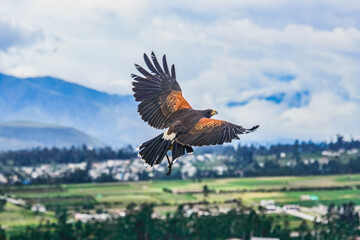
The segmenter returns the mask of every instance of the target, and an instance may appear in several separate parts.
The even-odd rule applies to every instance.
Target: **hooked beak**
[[[218,112],[214,110],[211,112],[211,116],[219,114],[218,113]]]

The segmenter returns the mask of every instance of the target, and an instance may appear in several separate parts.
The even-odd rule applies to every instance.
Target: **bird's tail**
[[[160,135],[143,143],[139,147],[139,157],[144,161],[146,165],[152,167],[161,163],[166,154],[168,150],[172,150],[172,161],[184,155],[185,151],[189,154],[193,154],[193,150],[191,147],[182,145],[176,141],[164,139],[164,135],[160,133]]]
[[[191,147],[182,145],[179,143],[175,141],[174,141],[172,145],[172,160],[174,160],[179,157],[183,156],[185,154],[185,150],[188,154],[192,154],[193,153],[193,149]]]
[[[167,140],[163,138],[163,134],[160,134],[160,135],[141,144],[138,149],[139,149],[139,155],[145,163],[147,165],[151,167],[160,164],[171,145],[171,140]]]

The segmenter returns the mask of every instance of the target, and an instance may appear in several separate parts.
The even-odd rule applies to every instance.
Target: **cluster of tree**
[[[6,203],[7,202],[6,199],[0,199],[0,212],[4,210]]]
[[[323,142],[315,143],[311,141],[301,141],[296,140],[292,143],[285,143],[273,144],[269,146],[242,146],[239,144],[236,149],[232,146],[216,146],[196,148],[196,154],[213,153],[224,155],[232,156],[239,161],[245,161],[244,164],[252,161],[251,156],[248,154],[263,156],[275,155],[275,156],[279,157],[281,153],[285,153],[291,156],[295,159],[298,159],[302,154],[311,153],[318,153],[324,151],[324,150],[337,151],[341,149],[347,150],[352,149],[360,149],[360,140],[351,139],[350,141],[345,141],[343,136],[337,134],[337,138],[335,142],[329,142],[331,143]]]
[[[331,174],[360,173],[360,157],[356,155],[346,163],[341,163],[340,159],[332,158],[328,164],[321,165],[316,161],[306,164],[302,161],[305,154],[320,153],[325,150],[336,151],[340,149],[360,149],[360,140],[344,141],[343,137],[339,135],[334,143],[324,143],[302,142],[296,141],[292,144],[277,144],[266,147],[262,146],[244,146],[238,145],[237,149],[232,146],[224,146],[204,147],[196,149],[196,154],[201,154],[210,153],[230,156],[229,160],[223,163],[227,166],[227,171],[220,173],[216,170],[206,169],[198,169],[194,179],[211,178],[237,177],[242,176],[273,176],[296,175],[316,175]],[[88,162],[88,167],[84,170],[78,170],[74,172],[70,172],[56,179],[52,179],[48,176],[43,176],[32,180],[32,184],[41,183],[68,183],[89,182],[94,181],[89,177],[88,172],[90,166],[93,161],[102,161],[110,159],[131,159],[136,157],[136,153],[131,146],[116,150],[109,147],[94,149],[90,149],[85,146],[80,147],[72,147],[68,149],[50,148],[39,148],[30,150],[10,151],[0,153],[0,171],[5,175],[18,175],[18,179],[22,179],[22,175],[12,170],[11,166],[20,166],[33,165],[48,163],[71,163]],[[138,174],[139,180],[160,179],[182,179],[182,174],[180,170],[175,168],[170,176],[161,172],[155,171],[151,173],[143,171]],[[288,166],[279,165],[279,161],[283,152],[287,157],[285,158],[295,160],[295,164]],[[115,180],[111,174],[104,174],[95,181],[102,182],[110,182]],[[255,157],[265,159],[264,165],[260,165],[255,159]],[[275,155],[275,160],[269,160],[269,155],[273,159]]]
[[[255,161],[249,162],[252,157],[248,150],[243,151],[243,152],[247,160],[235,161],[226,163],[227,170],[220,174],[217,170],[206,170],[198,169],[192,180],[200,181],[205,178],[217,178],[240,177],[279,176],[301,176],[343,174],[351,174],[360,173],[360,156],[353,157],[346,163],[342,163],[337,159],[331,160],[326,164],[320,165],[317,160],[307,164],[301,161],[292,166],[282,166],[276,161],[266,161],[262,167],[261,165]],[[149,180],[148,174],[144,173],[140,176],[140,180]],[[181,179],[181,174],[172,176],[173,179]],[[159,179],[162,177],[157,174],[154,178]],[[248,165],[243,164],[244,162]]]
[[[31,184],[51,184],[72,183],[85,183],[92,182],[92,180],[89,175],[89,170],[90,164],[88,164],[86,169],[77,169],[73,171],[68,171],[63,174],[63,175],[56,178],[50,177],[52,176],[45,175],[35,178],[31,180]],[[114,180],[111,175],[106,175],[105,178],[100,178],[98,182],[110,182]],[[20,180],[24,177],[20,175],[19,175],[18,176]]]
[[[73,171],[69,170],[67,171],[62,175],[55,178],[48,175],[44,175],[30,180],[32,182],[28,181],[33,185],[38,184],[49,184],[80,183],[99,182],[97,183],[104,182],[114,182],[119,180],[114,179],[113,175],[104,173],[99,177],[95,179],[92,179],[89,174],[90,164],[88,164],[86,168],[87,169],[77,169]],[[14,184],[15,185],[23,185],[24,183],[28,184],[26,179],[21,174],[17,174],[18,178],[19,181]],[[9,174],[7,173],[4,175],[6,176]]]
[[[269,161],[265,163],[263,167],[261,167],[257,164],[254,164],[254,167],[245,172],[245,176],[290,176],[294,175],[298,176],[303,175],[318,175],[341,174],[349,174],[360,173],[360,155],[355,158],[351,158],[349,162],[343,163],[337,160],[330,160],[329,163],[321,165],[316,161],[312,162],[314,163],[305,164],[302,162],[297,163],[295,166],[280,166],[277,162],[273,162]]]
[[[5,195],[3,190],[1,188],[0,191],[0,212],[4,211],[5,206],[7,201],[4,195]],[[0,234],[1,236],[1,232],[0,230]]]
[[[298,230],[299,232],[299,236],[297,239],[307,240],[318,239],[356,239],[360,236],[359,221],[359,213],[355,211],[355,206],[353,202],[348,203],[340,206],[336,206],[333,204],[329,205],[328,211],[322,222],[315,221],[312,229],[305,223],[307,222],[302,222]]]
[[[326,239],[355,239],[356,236],[360,236],[359,223],[359,214],[355,211],[353,203],[344,204],[340,206],[331,205],[326,216],[322,222],[314,222],[312,228],[303,220],[297,228],[290,229],[290,221],[286,216],[282,218],[265,215],[261,209],[258,211],[245,207],[238,202],[238,206],[226,213],[220,213],[216,215],[211,215],[209,209],[202,209],[202,211],[210,213],[201,216],[195,213],[193,206],[189,205],[180,205],[175,213],[171,214],[167,214],[165,218],[154,217],[154,204],[144,204],[137,206],[134,204],[129,204],[126,209],[126,216],[121,218],[113,218],[102,222],[94,221],[83,223],[79,221],[75,222],[68,221],[69,215],[66,210],[59,210],[56,212],[57,222],[53,223],[48,222],[39,224],[38,226],[29,226],[24,229],[12,234],[7,238],[10,240],[44,239],[48,240],[55,239],[79,240],[84,239],[145,239],[149,240],[154,239],[222,239],[233,238],[250,239],[251,236],[264,237],[275,237],[284,240],[290,239],[297,240]],[[5,231],[0,228],[0,240],[6,240]],[[293,230],[298,233],[298,237],[291,237],[290,234]],[[190,216],[188,214],[189,210],[194,211]]]
[[[328,164],[321,165],[316,161],[306,164],[304,162],[300,162],[293,166],[281,166],[277,161],[266,161],[262,167],[258,163],[253,162],[247,166],[244,166],[238,162],[232,162],[227,164],[228,169],[221,174],[215,170],[207,170],[197,169],[196,175],[192,177],[193,180],[200,181],[205,178],[223,178],[245,176],[249,177],[270,176],[294,176],[344,174],[351,174],[360,173],[360,156],[353,158],[346,163],[342,163],[338,160],[330,160]],[[79,183],[96,182],[111,182],[118,181],[110,174],[103,174],[95,180],[90,178],[88,171],[89,172],[90,162],[85,170],[79,169],[73,171],[69,171],[57,178],[53,178],[45,175],[31,180],[31,184]],[[182,175],[180,169],[174,169],[171,175],[168,176],[162,172],[153,172],[151,178],[148,171],[143,171],[138,173],[139,180],[144,181],[153,179],[164,180],[182,179]],[[16,184],[22,184],[25,180],[21,174],[17,174],[19,180],[23,179],[24,181],[17,182]],[[244,155],[251,156],[248,151],[244,151]],[[5,176],[8,174],[15,172],[4,172]]]
[[[344,141],[342,136],[338,135],[336,142],[330,143],[324,143],[302,142],[296,141],[292,144],[282,144],[272,145],[267,148],[263,146],[243,146],[239,145],[236,149],[232,146],[212,148],[205,148],[200,151],[203,153],[220,153],[226,155],[231,156],[231,160],[226,162],[228,170],[221,174],[213,170],[202,170],[198,169],[196,176],[197,179],[206,178],[217,178],[243,176],[265,176],[316,175],[337,174],[360,173],[360,155],[355,155],[346,163],[341,163],[340,158],[336,156],[326,164],[320,165],[318,161],[308,162],[306,165],[303,161],[303,155],[308,154],[320,153],[325,150],[333,151],[355,149],[360,149],[360,140]],[[296,164],[283,166],[278,163],[282,153],[294,160]],[[262,166],[255,160],[255,155],[262,157],[266,160]],[[267,159],[270,155],[275,156],[275,161]]]
[[[90,149],[85,145],[80,147],[62,148],[37,148],[28,150],[8,151],[0,153],[0,162],[4,165],[11,164],[21,166],[48,163],[76,163],[88,161],[101,161],[109,159],[128,159],[136,157],[136,153],[130,145],[126,147],[116,150],[109,147]],[[336,151],[340,149],[360,149],[360,141],[358,140],[344,141],[343,137],[338,134],[336,142],[326,143],[327,142],[313,143],[312,141],[306,142],[300,142],[297,140],[292,144],[275,144],[267,147],[263,146],[244,146],[238,145],[237,149],[232,146],[221,146],[203,147],[195,149],[197,154],[212,153],[224,155],[233,156],[237,165],[242,167],[253,163],[253,155],[265,156],[274,155],[278,156],[282,153],[290,154],[295,160],[300,160],[301,154],[312,153],[318,153],[327,150]]]
[[[70,240],[91,239],[127,239],[125,240],[137,239],[224,239],[232,237],[241,237],[248,240],[252,235],[273,237],[277,236],[283,239],[289,236],[289,224],[285,224],[286,227],[281,227],[279,223],[275,223],[274,218],[266,216],[251,209],[246,208],[239,204],[238,208],[232,210],[226,214],[199,216],[195,212],[189,216],[186,215],[186,207],[192,206],[179,206],[177,211],[173,214],[169,214],[164,218],[154,218],[154,205],[150,204],[144,204],[137,206],[134,204],[129,204],[126,210],[126,216],[121,218],[112,219],[102,222],[92,221],[84,223],[79,222],[71,223],[68,221],[68,213],[65,211],[57,211],[57,223],[49,223],[41,224],[35,227],[30,226],[23,230],[9,237],[10,240],[44,239],[48,240],[55,239],[66,239]]]
[[[109,147],[90,149],[85,145],[81,147],[61,148],[37,148],[29,150],[8,151],[0,153],[0,163],[4,166],[10,165],[21,166],[34,166],[39,164],[58,163],[75,163],[97,161],[102,161],[110,159],[130,159],[136,157],[136,154],[133,149],[131,145],[125,147],[118,150],[115,150]]]
[[[324,151],[324,150],[337,151],[341,149],[347,150],[352,149],[360,149],[360,140],[356,140],[352,139],[349,141],[345,141],[343,136],[337,135],[336,141],[328,143],[324,142],[315,143],[311,141],[306,142],[304,141],[301,142],[297,140],[290,144],[278,144],[272,145],[268,148],[261,146],[256,149],[256,154],[265,156],[272,154],[278,155],[282,152],[296,156],[297,153],[316,153]]]

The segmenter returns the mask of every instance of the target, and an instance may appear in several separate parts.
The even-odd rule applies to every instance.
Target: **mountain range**
[[[60,148],[65,147],[77,146],[85,144],[89,147],[104,147],[104,143],[95,138],[90,136],[85,133],[71,127],[48,124],[44,124],[33,122],[4,122],[0,124],[0,150],[11,150],[26,149],[36,147],[51,147],[55,146]]]
[[[56,78],[48,77],[20,78],[3,74],[0,74],[0,122],[33,122],[41,124],[50,124],[59,126],[64,126],[79,130],[97,139],[96,141],[109,145],[116,146],[121,146],[127,144],[139,144],[139,138],[133,137],[149,132],[147,124],[142,122],[137,112],[136,103],[131,95],[122,96],[109,94],[92,89]],[[0,134],[0,138],[5,137]],[[53,145],[58,145],[55,141]]]

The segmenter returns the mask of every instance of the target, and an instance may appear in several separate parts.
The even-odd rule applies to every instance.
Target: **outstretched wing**
[[[144,60],[151,73],[150,73],[139,65],[135,64],[136,69],[143,75],[142,77],[134,74],[130,74],[135,81],[132,82],[135,100],[139,102],[138,111],[141,116],[141,118],[151,126],[160,129],[168,127],[169,125],[168,119],[171,114],[181,109],[187,108],[191,108],[188,102],[183,98],[181,89],[176,79],[175,68],[173,64],[171,67],[171,73],[169,72],[165,54],[162,59],[163,69],[160,65],[153,51],[151,54],[152,63],[146,54],[144,54]]]
[[[233,124],[226,121],[207,118],[201,118],[192,128],[189,132],[184,134],[180,134],[176,137],[176,141],[183,145],[192,146],[214,145],[218,144],[222,144],[226,142],[231,142],[232,139],[239,139],[238,135],[248,133],[255,130],[260,126],[256,125],[250,129],[246,129],[238,125]]]

